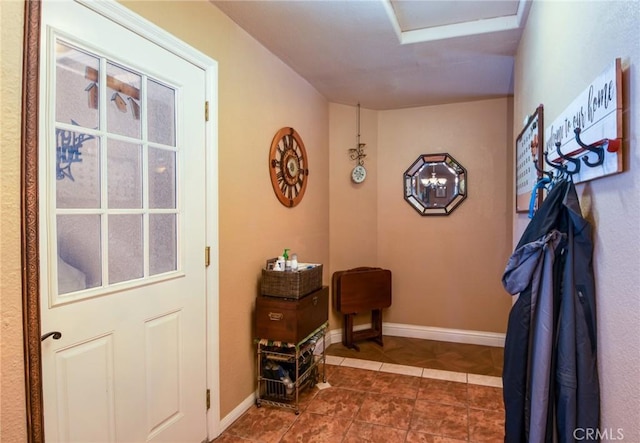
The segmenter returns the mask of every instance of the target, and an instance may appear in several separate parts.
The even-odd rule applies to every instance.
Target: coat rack
[[[622,76],[620,59],[615,59],[606,69],[583,90],[579,95],[553,122],[545,131],[545,164],[556,173],[568,175],[576,184],[622,172]]]
[[[553,162],[548,160],[548,151],[544,152],[545,162],[551,167],[571,176],[580,173],[581,169],[581,159],[587,167],[592,168],[598,167],[604,164],[606,152],[615,153],[619,151],[621,143],[621,139],[602,139],[590,144],[586,144],[580,139],[581,128],[574,128],[575,142],[581,147],[579,149],[570,154],[564,154],[561,150],[561,143],[556,141],[556,153],[560,156]],[[595,161],[591,159],[590,153],[595,153]],[[549,172],[543,171],[546,175]],[[569,164],[574,165],[569,168]],[[581,157],[575,157],[583,154]]]
[[[553,122],[545,131],[545,148],[542,155],[544,162],[542,167],[534,163],[538,178],[533,187],[529,208],[529,218],[533,217],[538,201],[560,180],[570,180],[577,184],[622,172],[622,82],[621,59],[615,59]]]
[[[580,173],[581,169],[582,161],[586,167],[593,168],[598,167],[604,164],[606,152],[615,153],[619,150],[621,140],[617,139],[612,140],[608,139],[602,139],[587,145],[580,139],[581,128],[574,128],[575,140],[581,148],[570,155],[564,154],[561,150],[561,146],[560,142],[556,142],[556,153],[560,156],[554,161],[549,161],[547,151],[544,152],[545,161],[548,165],[564,174],[571,176]],[[588,153],[594,153],[596,160],[591,160]],[[550,174],[547,170],[542,172],[546,174]],[[580,157],[575,156],[586,153]],[[570,168],[569,164],[573,164]]]
[[[540,174],[539,178],[534,187],[531,196],[529,208],[529,218],[533,218],[537,208],[535,199],[541,197],[544,191],[550,191],[553,186],[560,180],[571,180],[575,182],[574,177],[582,172],[584,173],[583,164],[585,168],[595,168],[600,167],[604,164],[606,152],[617,153],[620,148],[621,139],[602,139],[590,144],[586,144],[580,139],[581,128],[574,128],[575,142],[581,147],[569,155],[562,152],[560,142],[556,142],[556,153],[560,156],[553,161],[550,161],[548,151],[543,152],[544,162],[552,169],[548,170],[541,169],[536,164],[535,167]],[[590,158],[590,154],[595,154],[595,161]],[[584,154],[580,157],[575,157],[582,154]]]

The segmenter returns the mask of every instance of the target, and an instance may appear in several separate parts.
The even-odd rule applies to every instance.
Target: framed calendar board
[[[515,207],[517,213],[524,213],[529,211],[531,196],[534,186],[540,177],[543,166],[542,159],[543,127],[543,107],[541,104],[529,118],[524,128],[516,139],[515,164],[515,191],[516,196]],[[535,203],[536,208],[542,203],[543,197],[543,193],[538,193]]]

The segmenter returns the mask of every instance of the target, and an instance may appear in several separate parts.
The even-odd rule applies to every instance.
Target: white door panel
[[[55,355],[55,364],[54,371],[57,376],[54,383],[57,387],[57,402],[56,406],[59,441],[91,442],[96,441],[115,441],[116,430],[115,425],[115,408],[113,382],[114,378],[113,335],[109,334],[86,341],[57,351]],[[86,398],[91,398],[91,408],[86,407]],[[82,386],[82,390],[77,389],[78,384]]]
[[[160,441],[200,442],[207,437],[206,396],[206,278],[203,253],[206,244],[205,153],[205,71],[78,3],[70,1],[43,1],[42,17],[40,169],[41,331],[60,331],[63,338],[42,342],[45,435],[47,442]],[[65,143],[80,147],[79,151],[57,149]]]

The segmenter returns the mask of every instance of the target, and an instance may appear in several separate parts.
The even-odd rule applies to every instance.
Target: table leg
[[[354,314],[345,314],[343,322],[343,345],[348,348],[357,350],[358,352],[360,349],[354,342],[353,320]]]
[[[382,323],[382,312],[380,309],[372,310],[371,319],[372,317],[372,328],[375,333],[374,337],[372,337],[373,341],[383,347]]]

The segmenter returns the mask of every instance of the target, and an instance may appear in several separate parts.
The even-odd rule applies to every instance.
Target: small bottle
[[[285,269],[285,260],[283,256],[279,256],[277,259],[276,263],[273,270],[276,271],[284,271]]]
[[[291,271],[291,261],[290,263],[289,253],[290,249],[286,248],[285,248],[283,253],[284,263],[283,268],[281,268],[285,271]]]
[[[298,269],[298,265],[297,254],[295,253],[293,253],[291,257],[291,270],[293,271],[297,271]]]

